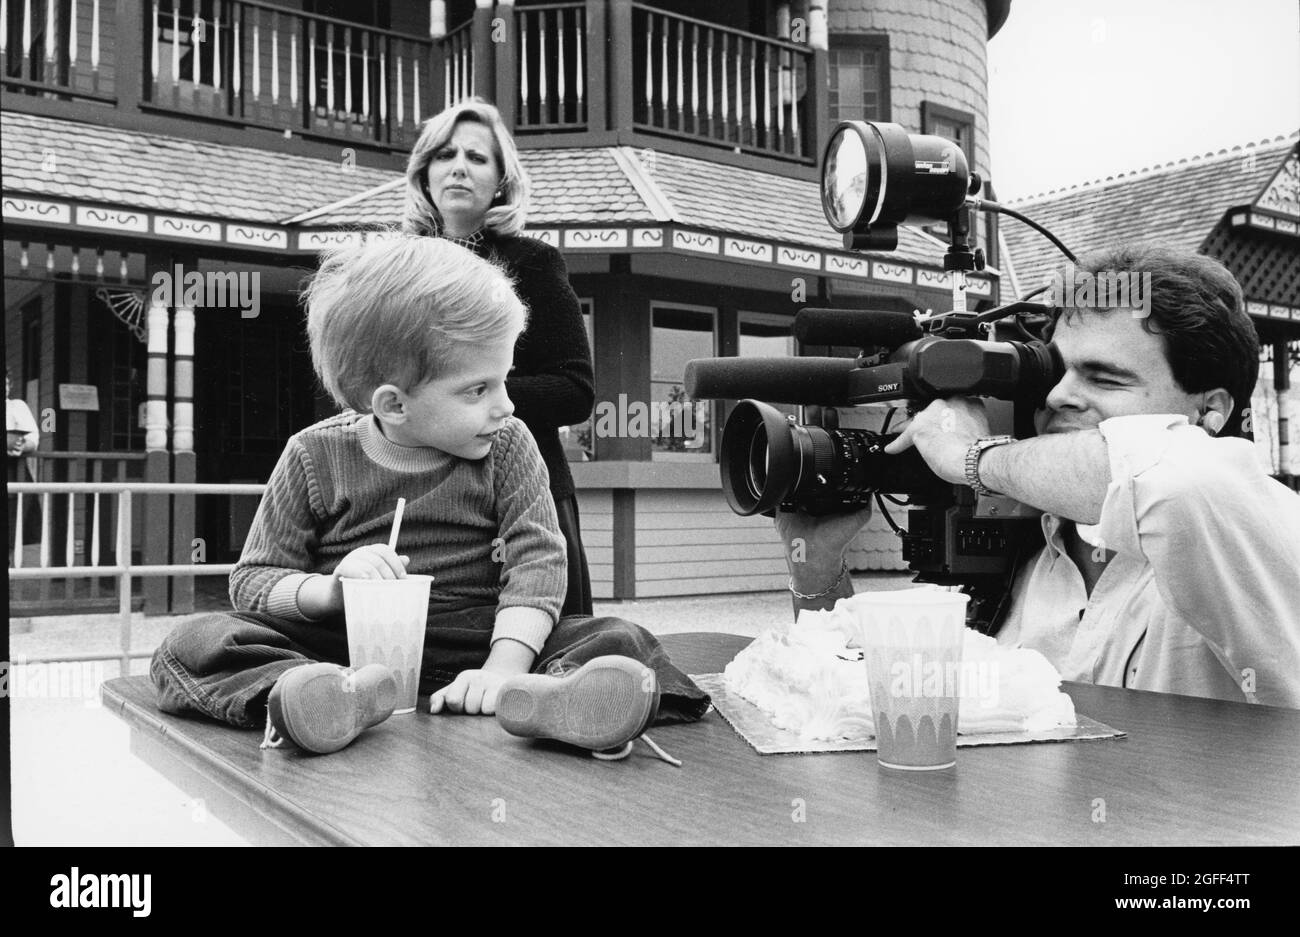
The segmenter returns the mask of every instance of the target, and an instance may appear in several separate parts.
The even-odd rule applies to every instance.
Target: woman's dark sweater
[[[514,280],[517,293],[529,311],[528,325],[515,347],[514,369],[507,380],[507,391],[515,407],[514,416],[525,423],[533,435],[550,476],[550,488],[556,500],[574,494],[574,483],[558,434],[558,427],[580,423],[590,417],[594,403],[594,381],[591,353],[578,299],[569,282],[566,266],[558,250],[536,239],[520,236],[500,235],[484,230],[484,240],[473,248],[478,255],[497,260]]]

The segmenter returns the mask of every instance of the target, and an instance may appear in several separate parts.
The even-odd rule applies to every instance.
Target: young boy
[[[566,586],[566,556],[543,462],[528,430],[515,418],[504,385],[526,313],[501,269],[444,239],[404,237],[343,249],[326,257],[307,292],[307,328],[316,373],[344,411],[292,436],[273,473],[229,585],[235,612],[205,615],[178,626],[155,652],[150,671],[164,712],[203,714],[236,726],[262,728],[311,752],[335,751],[392,713],[396,684],[389,670],[376,665],[350,671],[340,578],[401,578],[409,572],[433,575],[419,692],[432,693],[430,711],[492,715],[514,735],[553,738],[597,751],[629,746],[650,723],[695,720],[707,709],[708,697],[670,663],[655,638],[636,625],[614,618],[558,617]],[[407,499],[397,552],[386,545],[399,497]]]

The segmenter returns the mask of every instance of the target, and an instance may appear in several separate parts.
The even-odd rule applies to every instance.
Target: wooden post
[[[632,0],[609,0],[608,33],[605,60],[621,63],[621,69],[627,69],[630,76],[636,52],[632,34]],[[620,71],[612,72],[602,64],[605,72],[602,88],[608,94],[609,116],[608,129],[630,136],[634,121],[634,83],[630,80],[620,80]],[[596,76],[593,72],[592,95],[594,91]]]
[[[167,447],[167,383],[168,334],[170,315],[168,304],[154,300],[151,293],[146,319],[147,333],[147,373],[145,482],[164,483],[170,480],[170,462]],[[146,495],[142,536],[143,564],[164,564],[168,562],[170,531],[170,515],[168,499],[165,495]],[[158,577],[144,577],[143,585],[145,615],[166,613],[168,587],[166,579]],[[173,293],[180,291],[184,284],[173,283]],[[172,270],[165,270],[166,276],[174,278]]]
[[[475,7],[471,28],[473,94],[489,101],[495,101],[494,60],[492,0],[475,0]]]
[[[151,62],[153,37],[152,30],[151,3],[156,0],[116,0],[116,30],[113,42],[114,48],[108,53],[116,57],[115,77],[117,108],[124,113],[137,113],[140,102],[146,100],[145,89],[152,84]],[[112,0],[101,0],[101,4],[106,8]]]
[[[1285,475],[1290,474],[1289,416],[1288,412],[1289,402],[1290,377],[1289,373],[1290,361],[1287,340],[1278,340],[1273,343],[1274,384],[1277,409],[1277,430],[1279,447],[1279,474]]]
[[[446,0],[430,0],[430,22],[429,31],[432,42],[429,62],[431,98],[431,113],[436,114],[442,111],[448,94],[446,74],[447,50],[445,39],[447,31],[446,14]]]
[[[514,133],[516,126],[517,116],[516,109],[518,94],[518,21],[513,0],[501,0],[498,7],[498,13],[502,23],[498,24],[503,30],[503,41],[492,44],[495,60],[495,102],[506,126]]]
[[[596,412],[593,416],[593,443],[597,461],[647,461],[651,459],[652,441],[649,437],[630,438],[621,434],[619,417],[624,407],[635,403],[648,404],[650,400],[650,355],[628,353],[628,349],[650,349],[651,319],[649,293],[632,282],[628,255],[614,255],[611,259],[611,270],[595,300],[594,314],[600,322],[595,329]],[[612,426],[609,416],[601,422],[601,412],[609,412],[613,412]],[[601,432],[606,426],[615,432]]]
[[[607,108],[608,68],[610,35],[607,30],[606,0],[586,0],[586,84],[587,130],[597,133],[611,128],[610,117]],[[625,68],[630,68],[630,59],[624,59]]]
[[[620,600],[634,599],[636,595],[636,489],[612,489],[611,494],[613,515],[611,537],[613,564],[612,582],[613,598]]]
[[[806,131],[808,138],[808,152],[804,154],[820,162],[823,148],[827,142],[830,130],[828,95],[829,81],[828,41],[826,17],[826,0],[809,0],[809,44],[812,50],[811,71],[806,81],[808,107],[806,111]]]
[[[196,457],[194,451],[193,380],[195,311],[191,307],[179,306],[175,309],[174,328],[172,449],[173,453],[173,481],[180,483],[193,483],[196,479]],[[195,497],[191,495],[175,495],[171,501],[172,516],[171,535],[171,564],[192,563],[195,526]],[[171,582],[171,614],[185,614],[194,610],[194,577],[174,577]]]

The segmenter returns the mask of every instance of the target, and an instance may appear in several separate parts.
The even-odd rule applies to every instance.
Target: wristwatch
[[[966,483],[979,495],[994,495],[999,493],[993,491],[983,484],[980,478],[978,469],[980,457],[985,450],[996,446],[1014,442],[1014,437],[1007,435],[1001,435],[980,438],[973,442],[968,449],[965,457],[964,470]]]

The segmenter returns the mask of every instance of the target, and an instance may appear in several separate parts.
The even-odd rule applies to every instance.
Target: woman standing
[[[475,97],[430,118],[412,152],[407,167],[407,200],[403,228],[410,234],[445,237],[501,264],[515,281],[516,290],[529,311],[529,325],[517,344],[507,391],[516,408],[515,413],[531,430],[547,468],[560,526],[567,543],[569,583],[562,614],[593,614],[588,567],[581,541],[575,488],[557,429],[588,419],[595,400],[590,350],[578,300],[569,283],[566,267],[557,249],[521,234],[527,210],[528,182],[512,138],[495,107]]]

